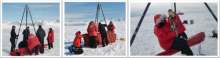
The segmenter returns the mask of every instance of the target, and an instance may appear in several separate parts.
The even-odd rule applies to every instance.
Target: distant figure
[[[212,31],[213,34],[214,35],[209,37],[218,38],[218,35],[215,30]]]
[[[115,27],[113,23],[112,22],[111,20],[108,26],[107,25],[108,30],[112,31],[113,33],[115,28]]]
[[[41,44],[40,51],[41,54],[45,53],[44,52],[44,38],[46,34],[41,25],[39,25],[39,27],[37,31],[36,35],[38,38]]]
[[[96,40],[98,29],[97,25],[92,21],[91,21],[88,26],[87,31],[89,35],[90,47],[93,48],[97,48],[97,41]]]
[[[11,35],[10,41],[12,46],[11,47],[11,51],[12,53],[15,49],[16,44],[15,46],[16,43],[15,42],[15,39],[18,39],[17,37],[19,36],[17,35],[16,34],[15,29],[17,28],[14,26],[12,26]]]
[[[48,50],[51,51],[53,47],[54,37],[54,33],[52,28],[49,28],[48,37],[47,36],[48,45],[48,47],[49,45]]]
[[[29,55],[32,55],[32,52],[35,52],[35,55],[38,55],[38,49],[41,45],[39,41],[38,36],[37,38],[34,34],[30,34],[28,38],[29,38],[28,41],[28,43]]]
[[[100,34],[101,34],[102,40],[102,45],[104,48],[106,44],[107,47],[108,43],[107,36],[105,28],[107,26],[105,24],[101,24],[101,22],[99,22],[99,26],[98,26]]]

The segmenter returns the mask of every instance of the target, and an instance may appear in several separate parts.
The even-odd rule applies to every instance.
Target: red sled
[[[28,50],[29,52],[28,47],[23,47],[21,48],[20,48],[10,53],[11,56],[21,56],[28,55],[29,54]],[[44,46],[48,46],[48,44],[44,44]],[[38,51],[40,51],[39,49]],[[39,48],[40,48],[40,47],[39,46]]]
[[[110,31],[106,31],[107,33],[107,38],[109,43],[114,43],[115,42],[115,38],[116,38],[114,34],[114,32]],[[87,34],[83,34],[84,38],[84,42],[85,42],[84,46],[87,47],[91,46],[90,45],[89,39],[89,35]],[[101,45],[102,44],[102,40],[101,35],[100,33],[97,33],[97,38],[96,36],[97,44],[97,45]]]
[[[200,42],[204,41],[205,35],[205,33],[203,32],[201,32],[187,39],[188,43],[188,46],[191,47],[195,45],[200,43]],[[174,54],[180,51],[181,50],[174,49],[170,49],[172,50],[167,50],[158,54],[155,55],[157,56],[169,56]]]

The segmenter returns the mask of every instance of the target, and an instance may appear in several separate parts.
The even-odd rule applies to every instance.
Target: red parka
[[[40,41],[39,43],[38,37],[31,33],[30,35],[29,33],[28,42],[28,47],[31,52],[32,50],[35,46],[39,45],[39,48],[41,46]]]
[[[113,23],[112,25],[108,25],[107,27],[109,31],[110,29],[111,27],[113,32],[115,28],[114,24]]]
[[[95,23],[91,22],[88,27],[87,30],[87,31],[90,37],[91,36],[97,36],[98,27],[97,26]]]
[[[54,41],[54,34],[53,30],[52,30],[48,32],[48,35],[47,40],[49,43],[53,43]]]
[[[170,25],[169,21],[165,20],[165,24],[162,28],[158,28],[159,24],[158,26],[155,22],[156,25],[154,27],[154,33],[157,37],[161,47],[165,50],[169,50],[174,40],[175,35],[176,37],[176,32],[174,31],[170,31]],[[185,31],[186,30],[181,21],[180,20],[179,16],[178,15],[175,17],[173,18],[176,19],[177,16],[178,25],[179,25],[178,30],[178,34],[179,34]],[[173,21],[175,22],[175,20]]]
[[[76,36],[73,42],[73,43],[75,46],[76,47],[80,47],[81,45],[81,38],[85,37],[84,36],[79,34],[80,33],[76,32]]]

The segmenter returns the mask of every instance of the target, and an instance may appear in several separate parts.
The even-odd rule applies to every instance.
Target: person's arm
[[[99,30],[96,24],[95,26],[96,32],[100,31]]]
[[[112,23],[112,28],[114,31],[115,27]]]
[[[176,32],[175,31],[165,32],[161,30],[162,31],[158,32],[159,38],[163,38],[159,40],[167,40],[174,39],[175,35],[176,37]]]

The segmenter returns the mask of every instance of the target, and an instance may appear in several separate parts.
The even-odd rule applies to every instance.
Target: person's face
[[[29,30],[29,27],[26,28]]]
[[[14,29],[16,29],[15,27]]]

